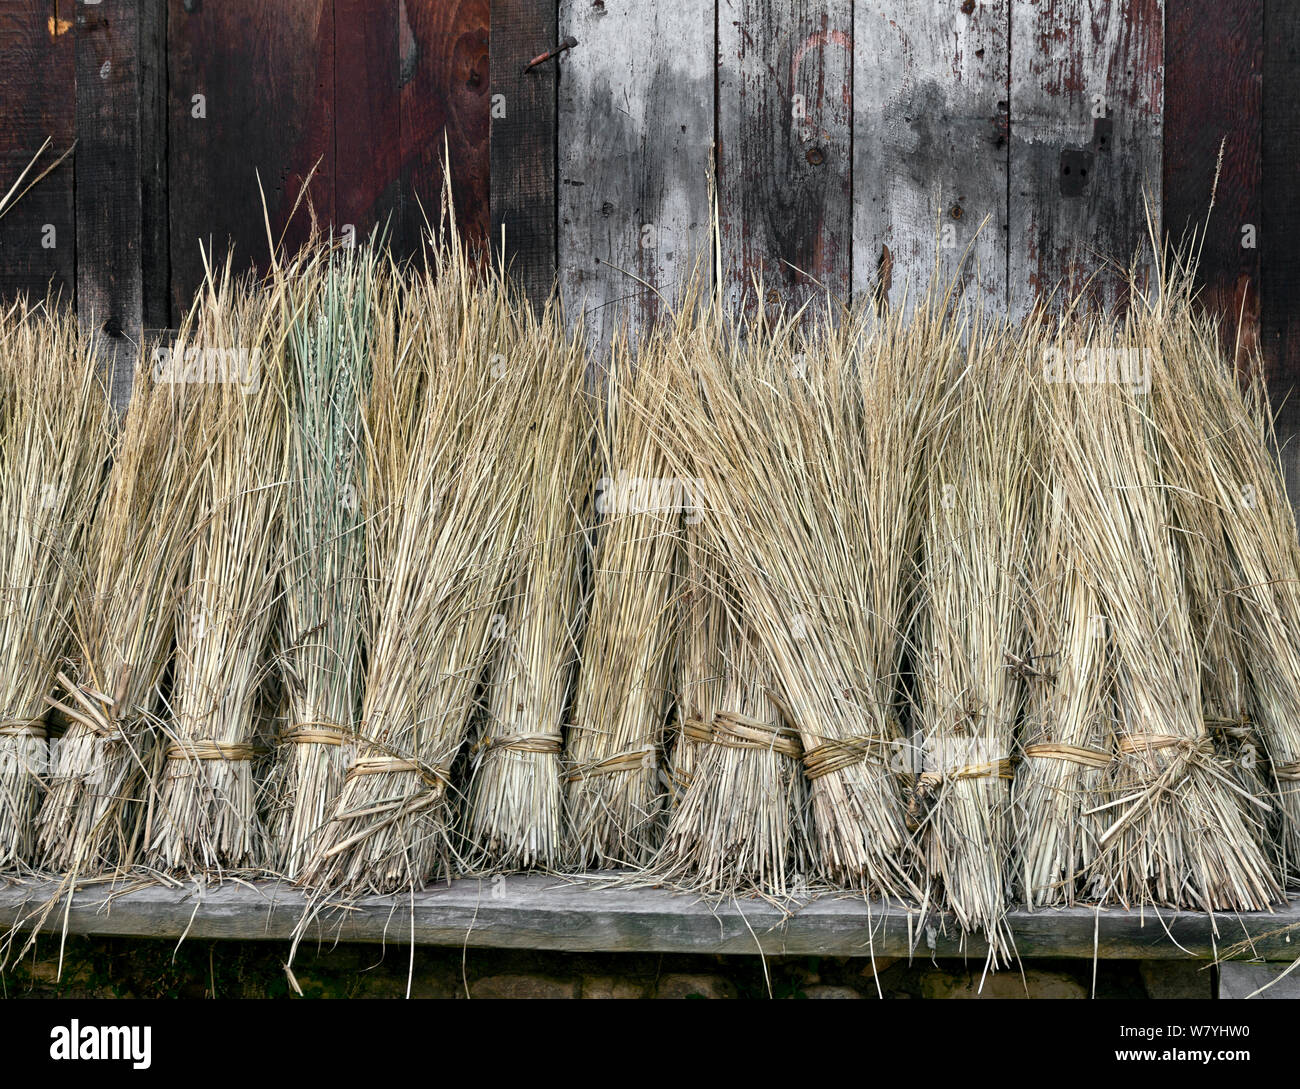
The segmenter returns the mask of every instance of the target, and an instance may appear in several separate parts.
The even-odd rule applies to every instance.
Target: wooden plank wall
[[[1012,314],[1022,315],[1060,283],[1070,292],[1085,290],[1102,307],[1124,304],[1124,268],[1147,239],[1147,206],[1158,229],[1161,211],[1163,95],[1163,0],[1041,0],[1037,4],[1015,3],[1011,16],[1010,231],[1008,287]]]
[[[714,134],[715,6],[711,3],[648,3],[643,0],[559,0],[559,29],[580,43],[561,61],[558,109],[558,260],[560,288],[573,316],[583,316],[597,345],[607,341],[616,320],[626,319],[631,337],[679,297],[697,261],[707,270],[709,259],[709,175]]]
[[[904,0],[860,0],[855,4],[854,149],[854,289],[895,304],[924,290],[937,270],[940,283],[946,283],[960,269],[966,282],[977,282],[982,299],[1003,310],[1007,298],[1008,42],[1009,0],[986,0],[966,4],[920,5]]]
[[[726,296],[731,306],[755,302],[753,283],[761,279],[765,307],[797,306],[827,290],[844,301],[850,297],[852,268],[853,86],[853,5],[851,0],[796,0],[782,5],[768,0],[719,0],[717,120],[719,212],[719,235]]]
[[[15,0],[0,7],[0,178],[0,196],[8,190],[48,137],[53,143],[43,162],[48,165],[74,144],[76,123],[73,27],[68,0]],[[9,297],[21,291],[43,294],[48,286],[70,301],[75,294],[76,238],[72,160],[67,160],[29,192],[0,222],[0,297]]]
[[[889,299],[929,275],[935,242],[948,227],[950,264],[987,219],[975,248],[984,292],[1023,313],[1057,277],[1094,271],[1104,255],[1126,258],[1146,235],[1138,188],[1148,185],[1173,239],[1203,219],[1221,141],[1226,140],[1215,211],[1206,228],[1202,280],[1210,304],[1244,320],[1244,344],[1259,338],[1280,405],[1300,374],[1300,213],[1296,213],[1300,14],[1289,0],[969,0],[934,6],[893,0],[640,0],[308,0],[288,7],[265,0],[11,0],[0,8],[0,179],[14,177],[48,134],[60,151],[80,137],[78,151],[0,223],[0,294],[57,287],[127,341],[139,327],[174,324],[198,280],[200,238],[249,260],[265,256],[266,242],[254,172],[260,170],[276,233],[301,239],[311,222],[303,210],[287,225],[300,182],[319,161],[310,201],[321,224],[364,232],[384,222],[399,253],[416,253],[426,217],[437,222],[446,136],[460,229],[480,245],[508,226],[507,250],[538,299],[556,280],[597,325],[625,309],[642,322],[679,288],[693,257],[710,252],[708,172],[716,149],[722,276],[732,298],[758,273],[783,303],[801,303],[819,282],[842,297],[875,293],[885,272]],[[580,45],[524,76],[522,65],[569,33]],[[1120,301],[1117,276],[1097,285],[1101,302]],[[1284,402],[1284,430],[1300,425],[1295,399]],[[490,126],[492,88],[510,101]]]

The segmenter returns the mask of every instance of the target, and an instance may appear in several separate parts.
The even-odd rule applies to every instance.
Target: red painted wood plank
[[[71,146],[75,137],[75,100],[73,0],[15,0],[0,7],[0,174],[0,195],[6,192],[48,137],[53,143],[43,162],[47,165]],[[72,303],[75,284],[75,227],[73,201],[74,164],[69,159],[26,194],[0,222],[0,298],[19,292],[42,294],[51,286]]]
[[[1166,0],[1165,59],[1164,223],[1167,236],[1176,243],[1194,229],[1203,233],[1202,256],[1198,278],[1207,306],[1224,317],[1225,343],[1236,344],[1239,318],[1243,353],[1258,347],[1261,201],[1261,134],[1263,54],[1263,0]],[[1222,160],[1213,212],[1207,217],[1221,146]]]
[[[292,249],[309,234],[312,211],[322,225],[334,221],[334,80],[335,42],[332,0],[304,0],[290,5],[264,0],[170,0],[168,14],[170,122],[169,126],[169,181],[173,314],[183,311],[201,280],[200,241],[211,242],[219,258],[233,245],[239,267],[266,261],[268,246],[257,179],[260,174],[273,233]],[[307,197],[295,216],[290,214],[306,179],[318,163]]]
[[[398,9],[402,202],[402,244],[407,252],[417,252],[426,217],[436,226],[443,190],[445,133],[456,216],[462,236],[477,247],[486,245],[490,221],[489,192],[490,162],[489,136],[489,0],[399,0]]]
[[[337,232],[351,228],[358,240],[364,240],[375,226],[388,227],[390,238],[399,225],[392,221],[399,205],[399,178],[402,152],[399,100],[399,0],[334,0],[335,149],[334,222]]]

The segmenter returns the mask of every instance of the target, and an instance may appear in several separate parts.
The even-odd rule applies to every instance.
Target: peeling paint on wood
[[[937,265],[942,282],[954,275],[964,259],[963,280],[969,286],[977,281],[981,299],[1000,310],[1006,301],[1008,0],[983,0],[972,4],[918,5],[906,0],[860,0],[855,4],[853,285],[855,293],[873,294],[896,304],[906,294],[912,299],[929,283]],[[886,268],[890,274],[889,286],[880,277]]]
[[[731,307],[754,303],[753,284],[759,278],[778,305],[795,308],[826,290],[847,301],[851,289],[852,67],[852,0],[817,3],[808,0],[718,0],[718,175],[721,260],[726,297]]]
[[[1157,234],[1160,230],[1163,93],[1163,0],[1041,0],[1037,3],[1016,2],[1011,9],[1011,102],[1009,287],[1012,313],[1021,316],[1062,283],[1066,294],[1086,292],[1093,304],[1108,310],[1124,306],[1126,299],[1123,272],[1141,250],[1145,267],[1150,261],[1145,194]]]
[[[616,318],[627,317],[633,335],[681,293],[696,259],[708,262],[710,213],[708,180],[714,129],[714,6],[687,3],[653,4],[638,0],[561,0],[559,34],[576,36],[579,45],[560,58],[558,181],[560,285],[571,319],[584,318],[597,344],[606,343]]]

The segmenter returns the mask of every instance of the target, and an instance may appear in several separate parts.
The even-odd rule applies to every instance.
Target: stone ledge
[[[855,956],[982,957],[985,944],[972,937],[963,951],[952,919],[932,915],[922,923],[916,912],[842,895],[826,895],[785,912],[760,899],[713,903],[665,890],[613,888],[541,875],[522,875],[482,880],[464,879],[406,896],[365,898],[341,908],[325,908],[304,930],[304,941],[376,942],[562,951]],[[33,880],[0,885],[0,933],[14,928],[102,936],[260,940],[289,940],[309,906],[302,891],[278,882],[229,883],[204,889],[129,883],[87,885],[50,907],[59,883]],[[1205,958],[1249,937],[1256,959],[1290,961],[1300,954],[1300,899],[1293,899],[1274,912],[1209,916],[1203,913],[1077,908],[1013,911],[1008,918],[1020,957],[1073,957],[1139,960]]]

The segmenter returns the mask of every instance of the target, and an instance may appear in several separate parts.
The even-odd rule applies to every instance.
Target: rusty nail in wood
[[[574,47],[579,43],[573,36],[566,36],[557,46],[550,50],[533,58],[523,69],[524,73]]]
[[[950,210],[951,217],[955,219],[960,219],[963,214],[963,210],[960,204],[955,204]]]
[[[821,149],[817,148],[810,148],[806,154],[806,160],[812,165],[816,166],[821,165],[824,161],[824,155]]]

